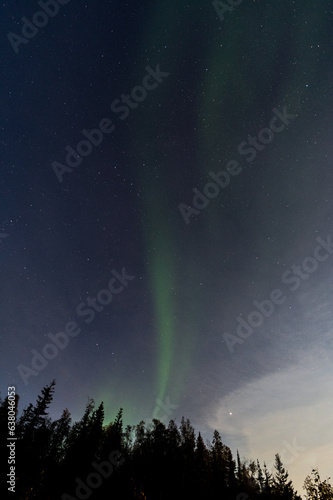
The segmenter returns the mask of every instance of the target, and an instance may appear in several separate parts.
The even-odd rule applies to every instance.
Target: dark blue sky
[[[1,175],[0,264],[2,272],[0,314],[2,395],[13,384],[21,397],[21,411],[54,377],[57,383],[53,408],[54,416],[67,406],[75,420],[81,416],[88,397],[105,403],[108,420],[123,406],[125,422],[136,423],[142,418],[187,418],[209,438],[217,427],[227,444],[245,456],[271,461],[279,451],[298,487],[316,465],[324,476],[332,472],[332,404],[329,398],[332,374],[332,182],[332,1],[245,1],[224,14],[217,2],[150,2],[68,1],[32,2],[22,1],[1,3]]]

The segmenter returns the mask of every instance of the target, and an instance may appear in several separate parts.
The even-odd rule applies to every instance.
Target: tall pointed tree
[[[274,466],[276,471],[274,475],[273,482],[273,486],[272,490],[276,498],[283,500],[295,500],[300,498],[295,491],[291,480],[289,480],[289,473],[284,468],[279,454],[275,454],[275,464]]]

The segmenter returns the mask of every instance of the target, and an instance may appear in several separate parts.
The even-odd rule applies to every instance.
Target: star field
[[[332,73],[332,6],[330,2],[271,1],[242,2],[222,15],[212,2],[159,2],[59,1],[57,13],[23,42],[6,34],[28,35],[22,17],[32,22],[40,4],[23,1],[1,3],[2,47],[0,59],[2,79],[0,130],[1,168],[0,266],[2,271],[0,310],[1,394],[15,384],[22,411],[53,378],[58,382],[52,411],[57,415],[67,406],[75,419],[82,415],[88,396],[105,403],[106,419],[113,419],[120,407],[124,408],[124,421],[131,424],[162,414],[179,422],[183,414],[208,438],[217,427],[227,445],[247,456],[270,462],[280,451],[300,493],[303,478],[317,465],[323,476],[332,474],[332,404],[329,398],[332,369],[332,285],[333,259],[329,239],[332,232]],[[242,320],[247,324],[241,336],[236,331]],[[300,266],[302,276],[293,274],[293,266]],[[318,238],[327,243],[316,252]]]

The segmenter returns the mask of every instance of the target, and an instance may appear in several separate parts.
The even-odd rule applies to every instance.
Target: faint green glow
[[[152,272],[153,290],[153,294],[157,327],[158,364],[157,369],[157,375],[158,397],[162,400],[167,389],[173,355],[174,343],[174,307],[172,293],[173,288],[172,283],[173,268],[172,259],[170,255],[168,242],[163,238],[159,238],[153,260]]]

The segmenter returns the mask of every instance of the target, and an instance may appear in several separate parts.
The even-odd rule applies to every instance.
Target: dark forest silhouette
[[[66,408],[58,420],[52,421],[48,414],[48,409],[52,401],[55,388],[55,380],[41,391],[35,405],[30,404],[16,420],[16,481],[14,498],[25,500],[121,499],[171,500],[180,499],[279,500],[300,500],[278,454],[275,455],[274,472],[269,471],[264,463],[262,467],[258,461],[241,461],[238,453],[235,461],[229,447],[224,444],[218,431],[214,431],[212,443],[204,443],[200,433],[196,434],[189,420],[183,417],[179,426],[172,420],[166,425],[154,418],[150,424],[143,421],[136,425],[123,428],[122,408],[118,413],[114,421],[104,426],[103,402],[96,408],[93,400],[89,399],[84,414],[79,422],[72,424],[70,413]],[[8,464],[8,449],[5,444],[7,433],[8,397],[0,402],[1,472],[1,491],[8,490],[7,478]],[[333,500],[333,489],[327,480],[321,481],[318,470],[313,469],[311,476],[305,478],[304,487],[309,500]],[[16,395],[16,414],[19,397]]]

